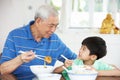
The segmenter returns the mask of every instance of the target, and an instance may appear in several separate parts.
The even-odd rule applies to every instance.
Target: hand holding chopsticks
[[[36,55],[35,56],[36,58],[42,60],[43,60],[48,63],[48,64],[52,62],[52,58],[49,56]],[[19,53],[27,53],[25,51],[21,51],[20,49]],[[34,51],[34,53],[35,53],[35,52]]]
[[[69,60],[68,58],[63,55],[60,56],[63,57],[65,60],[63,69],[65,66],[66,68],[72,65],[73,61],[74,60]]]
[[[23,52],[25,51],[20,51],[18,52],[23,54],[18,55],[18,56],[22,62],[28,62],[34,59],[34,55],[36,55],[32,52],[34,51]]]

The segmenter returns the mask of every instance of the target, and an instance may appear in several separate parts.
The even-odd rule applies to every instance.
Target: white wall
[[[10,31],[15,28],[19,27],[29,22],[29,21],[34,19],[34,15],[36,8],[42,4],[46,3],[45,2],[45,0],[0,0],[0,52],[2,52],[3,45],[7,36],[9,32]]]
[[[46,0],[35,0],[37,1],[33,0],[0,0],[0,52],[2,52],[2,49],[6,38],[9,32],[10,31],[15,28],[18,27],[19,27],[27,23],[28,21],[29,23],[29,20],[33,19],[33,16],[36,8],[40,5],[44,3],[45,3]],[[101,35],[97,33],[95,35],[94,31],[89,30],[85,31],[86,30],[77,30],[79,31],[75,33],[74,31],[62,32],[57,31],[59,32],[57,32],[58,34],[61,38],[74,52],[78,53],[79,49],[81,45],[81,41],[88,36],[97,35],[102,37],[106,40],[108,48],[108,52],[107,56],[102,59],[106,61],[105,62],[111,63],[119,66],[120,68],[120,62],[119,64],[120,58],[120,35]]]

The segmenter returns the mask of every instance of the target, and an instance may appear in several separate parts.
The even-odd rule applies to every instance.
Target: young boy
[[[66,80],[70,80],[70,79],[67,73],[63,68],[63,66],[70,70],[71,69],[73,68],[71,67],[75,65],[80,66],[80,65],[82,66],[86,65],[90,67],[92,68],[90,69],[94,69],[98,72],[98,76],[120,76],[120,69],[119,69],[116,67],[111,65],[98,60],[99,59],[105,56],[107,52],[106,47],[106,43],[102,38],[95,36],[91,37],[89,37],[83,40],[82,45],[79,52],[78,58],[73,61],[71,60],[66,60],[64,64],[64,65],[54,68],[56,69],[52,72],[58,73],[62,73],[62,75],[65,79]]]

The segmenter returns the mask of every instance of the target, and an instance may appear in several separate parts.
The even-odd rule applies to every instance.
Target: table
[[[97,79],[95,80],[120,80],[120,75],[119,77],[115,77],[109,76],[111,77],[107,77],[101,76],[103,77],[97,77]]]
[[[8,75],[0,75],[0,80],[17,80],[17,79],[14,75],[10,74],[6,74]],[[118,77],[111,77],[113,76],[107,77],[102,77],[104,76],[100,77],[101,76],[97,77],[97,79],[95,80],[120,80],[120,76]],[[64,80],[62,77],[61,80]]]
[[[17,80],[17,78],[12,74],[9,74],[5,75],[0,75],[0,80]]]

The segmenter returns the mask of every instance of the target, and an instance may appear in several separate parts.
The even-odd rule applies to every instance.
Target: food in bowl
[[[47,56],[44,58],[44,62],[45,60],[49,65],[52,61],[52,58],[49,56]]]
[[[61,76],[61,74],[57,74],[49,73],[43,73],[45,74],[41,74],[37,75],[37,76],[39,80],[50,80],[48,79],[53,80],[60,80]]]
[[[45,68],[44,65],[33,65],[31,66],[30,67],[30,68],[33,74],[34,73],[36,75],[44,73],[52,73],[52,72],[54,68],[53,66],[48,66],[47,64]]]
[[[69,71],[68,74],[69,78],[72,80],[95,80],[97,76],[98,72],[92,69],[87,69],[83,67],[81,67],[77,66],[80,68],[75,68],[74,66],[74,69]]]
[[[97,73],[85,74],[80,74],[68,73],[69,76],[71,80],[95,80],[97,76]]]

